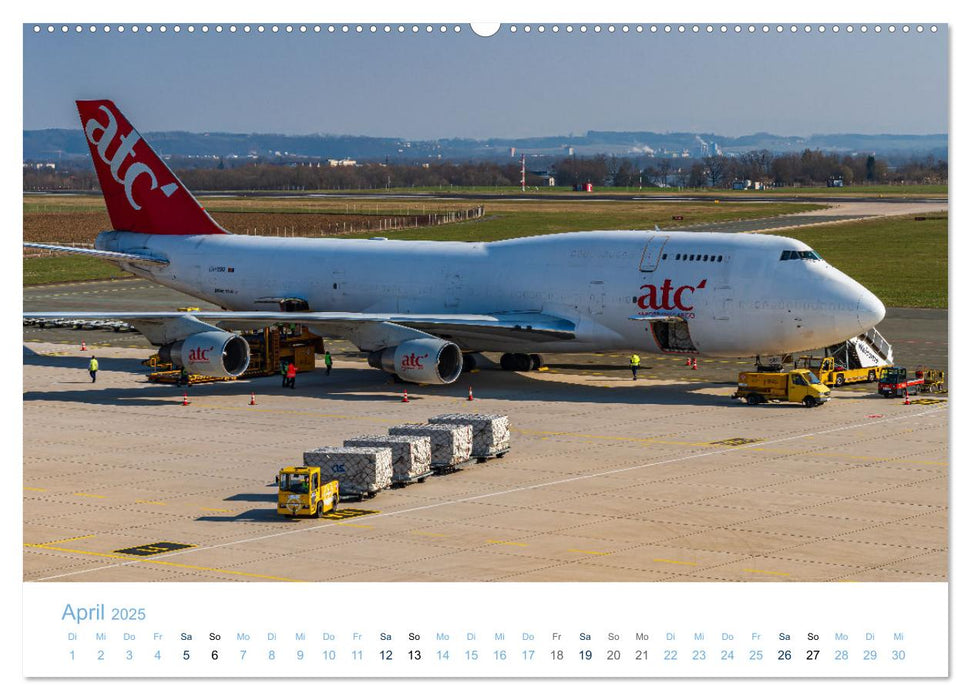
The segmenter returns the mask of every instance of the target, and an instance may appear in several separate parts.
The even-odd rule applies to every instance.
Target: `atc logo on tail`
[[[144,174],[150,178],[150,191],[158,188],[158,178],[149,166],[144,163],[136,161],[130,164],[122,176],[120,170],[128,156],[135,156],[134,149],[136,144],[141,141],[140,135],[132,128],[127,135],[122,136],[110,160],[107,154],[109,146],[114,142],[118,129],[117,119],[110,109],[102,104],[98,108],[107,118],[107,124],[100,123],[93,117],[83,124],[86,137],[93,148],[92,153],[97,155],[104,164],[108,166],[112,178],[124,187],[126,198],[133,209],[141,211],[141,207],[133,198],[133,186],[136,178]],[[166,197],[170,197],[178,188],[177,182],[171,182],[159,188]]]
[[[222,234],[227,232],[214,222],[163,161],[142,138],[116,106],[110,100],[83,100],[76,103],[83,128],[113,228],[120,231],[150,234],[179,235]]]

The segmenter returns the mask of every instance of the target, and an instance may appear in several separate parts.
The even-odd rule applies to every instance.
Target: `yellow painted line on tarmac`
[[[566,551],[578,553],[595,555],[604,556],[609,555],[609,552],[602,552],[590,550],[574,549],[569,549]]]
[[[232,512],[228,509],[212,508],[199,506],[201,510],[213,512]]]
[[[157,501],[141,500],[137,500],[134,502],[141,504],[147,504],[163,506],[167,506],[168,504],[163,502]]]
[[[430,532],[422,531],[413,531],[412,534],[431,537],[448,537],[448,535],[444,534]]]
[[[503,545],[524,547],[528,546],[528,544],[510,541],[491,540],[487,540],[487,543],[492,544],[499,544]]]
[[[336,523],[341,526],[348,527],[363,528],[367,528],[369,529],[374,527],[371,525],[343,522]]]
[[[667,563],[680,565],[693,566],[697,566],[698,564],[694,562],[681,561],[677,560],[673,560],[661,558],[656,558],[652,561],[660,563]]]
[[[765,570],[749,569],[747,568],[742,570],[748,573],[764,574],[769,575],[787,577],[791,575],[789,573],[772,571]]]
[[[49,542],[37,546],[46,546],[84,539],[95,537],[96,535],[92,534],[90,535],[80,536],[58,540]]]
[[[119,559],[135,562],[204,571],[262,579],[290,582],[303,582],[296,579],[232,570],[173,562],[141,557],[135,557],[110,553],[96,552],[49,546],[42,544],[34,544],[24,543],[26,547],[108,558]]]
[[[47,489],[46,488],[34,487],[30,487],[26,486],[22,488],[25,490],[43,492],[47,491]]]
[[[98,498],[102,499],[107,498],[107,496],[87,493],[83,492],[75,492],[74,495],[79,496],[85,497]]]

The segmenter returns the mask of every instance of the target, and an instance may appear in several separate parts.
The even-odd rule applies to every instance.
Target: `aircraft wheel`
[[[534,371],[538,370],[543,364],[542,358],[538,353],[529,355],[531,362],[531,370]]]
[[[520,353],[516,353],[514,363],[515,371],[524,372],[529,372],[532,366],[532,361],[529,355]]]
[[[500,361],[500,366],[502,370],[508,371],[512,371],[514,368],[514,355],[510,353],[506,353],[501,356]]]

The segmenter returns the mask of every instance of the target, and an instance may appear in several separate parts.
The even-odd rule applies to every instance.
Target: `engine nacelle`
[[[239,376],[248,368],[250,357],[249,346],[245,339],[238,335],[220,331],[209,331],[191,335],[184,339],[159,347],[159,358],[161,362],[170,363],[179,368],[183,367],[192,374],[226,378]]]
[[[462,372],[463,360],[461,351],[457,345],[451,342],[432,338],[423,338],[407,341],[397,346],[373,352],[369,356],[369,364],[373,367],[379,368],[396,375],[406,381],[425,384],[448,384],[454,382]]]

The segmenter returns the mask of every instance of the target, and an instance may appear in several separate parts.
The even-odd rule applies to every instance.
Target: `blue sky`
[[[24,26],[24,128],[76,127],[75,98],[113,98],[141,131],[166,130],[353,134],[415,138],[555,135],[600,130],[705,131],[731,136],[762,131],[788,135],[839,132],[878,133],[939,133],[948,131],[948,35],[945,23],[936,31],[886,31],[848,31],[803,32],[755,30],[704,32],[650,32],[650,25],[615,24],[615,32],[589,30],[566,32],[567,23],[545,24],[541,35],[535,22],[530,33],[505,25],[495,37],[478,37],[464,24],[461,32],[424,32],[399,34],[395,23],[391,33],[363,31],[313,33],[263,32],[221,31],[180,31],[130,31],[82,31],[34,33],[30,24]]]

